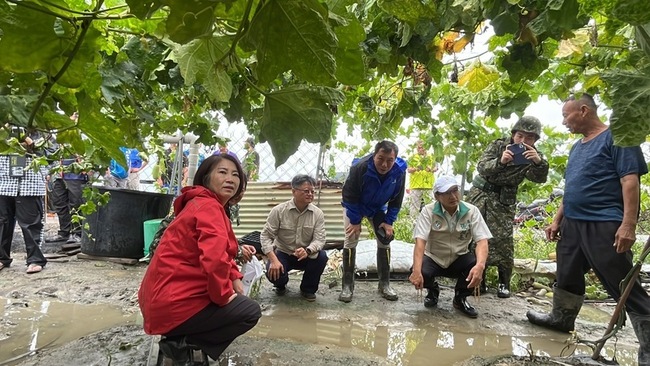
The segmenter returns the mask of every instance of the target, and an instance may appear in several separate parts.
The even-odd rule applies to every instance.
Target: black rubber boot
[[[156,366],[209,366],[209,361],[206,353],[196,346],[187,344],[185,337],[174,337],[172,338],[162,337],[159,343],[159,354]]]
[[[506,269],[502,268],[498,268],[499,282],[497,293],[498,298],[508,298],[511,296],[510,289],[510,282],[512,274],[512,268],[508,268]]]
[[[530,322],[537,325],[567,333],[574,330],[575,322],[584,300],[584,296],[574,294],[556,287],[553,289],[553,308],[550,314],[547,314],[534,311],[528,311],[526,315]]]
[[[456,294],[453,299],[453,307],[457,309],[462,313],[467,316],[471,318],[477,318],[478,314],[477,310],[467,301],[467,296],[461,295],[457,293]]]
[[[354,288],[354,275],[356,256],[356,248],[343,248],[343,265],[342,286],[342,290],[339,296],[339,301],[346,302],[346,303],[351,302],[353,294]]]
[[[638,352],[638,366],[650,366],[650,315],[640,315],[632,313],[628,313],[638,340],[640,345]]]
[[[432,308],[437,306],[439,298],[440,290],[438,282],[434,282],[434,283],[431,287],[427,289],[428,291],[426,296],[424,300],[424,306],[428,308]]]
[[[390,248],[377,248],[377,266],[379,282],[378,284],[378,288],[383,298],[392,301],[398,300],[398,296],[396,292],[390,287]]]

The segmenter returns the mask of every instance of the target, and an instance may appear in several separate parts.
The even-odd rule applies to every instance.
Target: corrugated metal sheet
[[[277,205],[292,198],[290,182],[252,182],[247,185],[247,190],[240,204],[240,226],[234,226],[235,235],[239,238],[253,231],[261,231],[265,223],[270,210]],[[337,245],[342,245],[344,238],[344,233],[341,200],[341,184],[331,184],[320,189],[316,187],[314,202],[324,212],[328,246]],[[367,235],[365,229],[361,234],[364,239]]]

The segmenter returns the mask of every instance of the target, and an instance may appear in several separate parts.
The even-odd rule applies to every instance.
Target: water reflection
[[[0,299],[4,306],[2,321],[2,328],[4,339],[0,337],[0,359],[3,363],[26,356],[42,348],[57,346],[104,329],[119,325],[126,325],[135,323],[136,315],[124,315],[119,308],[105,305],[84,305],[56,302],[52,301],[30,302],[13,299]]]
[[[409,322],[402,319],[394,324],[385,324],[389,321],[385,318],[366,317],[353,320],[336,320],[336,314],[326,310],[297,312],[276,306],[266,312],[257,326],[251,331],[259,336],[280,339],[289,339],[303,343],[320,344],[328,344],[357,349],[378,355],[396,366],[434,364],[449,365],[466,360],[475,354],[485,357],[509,354],[520,356],[558,356],[571,354],[566,351],[562,354],[566,338],[562,334],[557,338],[502,335],[492,334],[487,330],[477,333],[474,327],[464,327],[462,321],[457,322],[441,321],[439,326],[432,322],[423,322],[416,316]],[[615,351],[613,344],[608,342],[605,352],[609,358],[615,353],[620,365],[636,365],[636,349],[618,347]],[[591,355],[591,349],[585,346],[569,348],[577,354]]]

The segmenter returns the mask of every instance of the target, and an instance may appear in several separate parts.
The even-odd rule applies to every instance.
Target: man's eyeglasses
[[[300,191],[304,193],[305,194],[309,194],[313,195],[315,194],[315,190],[303,189],[305,190],[301,189],[297,189],[295,190]]]

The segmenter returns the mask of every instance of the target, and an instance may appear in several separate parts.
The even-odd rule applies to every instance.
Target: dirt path
[[[306,303],[297,293],[299,277],[292,277],[287,296],[277,297],[268,282],[264,280],[258,299],[264,310],[263,318],[254,330],[234,342],[216,365],[426,365],[430,364],[445,365],[459,364],[475,355],[488,357],[500,354],[526,355],[529,342],[539,356],[559,354],[567,335],[548,331],[532,326],[524,319],[527,309],[548,309],[545,305],[533,304],[523,297],[517,296],[507,300],[498,299],[493,293],[471,300],[480,312],[479,318],[474,320],[462,316],[450,306],[453,289],[444,286],[438,309],[425,309],[412,286],[406,282],[393,283],[401,299],[396,302],[385,301],[378,296],[375,283],[358,281],[353,302],[346,305],[337,301],[339,285],[329,286],[336,279],[332,274],[323,279],[316,303]],[[13,266],[0,272],[0,301],[4,302],[5,315],[0,321],[0,365],[146,365],[152,338],[144,334],[138,320],[137,291],[146,265],[127,266],[101,261],[80,260],[73,256],[49,263],[43,272],[31,276],[24,273],[24,253],[16,252]],[[11,314],[24,308],[39,308],[44,302],[66,304],[70,306],[93,306],[104,311],[118,308],[124,318],[119,318],[108,328],[64,343],[56,341],[28,358],[16,357],[26,352],[6,346],[22,336],[21,325]],[[586,306],[578,321],[578,335],[594,339],[603,334],[611,305]],[[631,329],[627,326],[619,335],[617,356],[622,365],[634,365],[636,339]],[[73,324],[92,325],[75,316],[79,311],[69,311]],[[488,365],[482,358],[466,364]],[[517,365],[515,358],[501,365]]]

